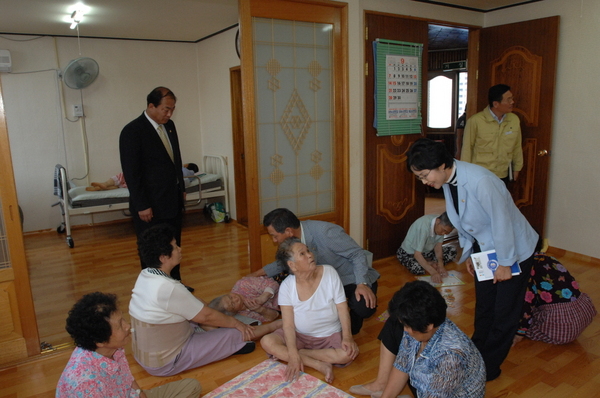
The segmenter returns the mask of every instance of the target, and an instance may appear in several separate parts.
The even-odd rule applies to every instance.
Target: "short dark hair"
[[[170,258],[173,251],[171,243],[175,237],[175,233],[174,228],[167,224],[159,224],[149,228],[143,232],[138,240],[138,250],[140,258],[147,267],[156,268],[160,268],[161,265],[160,256],[165,255]]]
[[[409,172],[435,169],[444,164],[446,169],[451,168],[454,162],[454,159],[447,149],[445,145],[441,142],[434,141],[426,138],[421,138],[413,143],[409,149],[407,155],[407,168]]]
[[[395,316],[403,325],[408,327],[415,331],[423,333],[427,332],[427,327],[431,324],[436,327],[442,324],[446,318],[446,313],[447,305],[444,299],[438,290],[430,284],[423,281],[418,280],[406,283],[399,291],[395,293],[389,304],[388,311],[391,316]]]
[[[488,103],[490,108],[493,108],[493,102],[498,101],[496,102],[501,102],[503,96],[506,92],[510,90],[510,86],[503,84],[498,84],[491,87],[488,92]]]
[[[278,247],[276,254],[276,258],[277,264],[285,269],[289,273],[291,273],[288,263],[288,261],[293,261],[294,255],[292,249],[294,245],[298,243],[302,243],[300,239],[295,237],[289,237],[282,242]]]
[[[195,173],[199,172],[199,167],[194,163],[188,163],[186,168],[189,170],[193,171]]]
[[[172,98],[176,103],[177,99],[171,90],[165,87],[160,86],[153,89],[147,96],[147,107],[152,103],[155,107],[159,106],[163,98],[168,97]]]
[[[263,225],[266,227],[272,226],[277,233],[283,233],[287,228],[298,229],[300,226],[300,221],[293,212],[286,208],[278,208],[266,214],[263,219]]]
[[[440,216],[437,217],[442,225],[447,226],[454,228],[454,227],[449,218],[447,212],[445,212],[440,215]]]
[[[112,333],[112,328],[109,321],[112,314],[117,311],[117,296],[114,294],[108,294],[99,292],[95,292],[83,296],[80,300],[77,301],[69,312],[66,321],[66,330],[74,340],[75,345],[84,349],[91,351],[96,351],[98,343],[106,343],[110,340]]]

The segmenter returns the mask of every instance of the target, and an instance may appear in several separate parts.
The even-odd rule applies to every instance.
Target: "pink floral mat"
[[[220,398],[224,397],[231,398],[239,397],[248,398],[302,397],[307,398],[351,398],[352,396],[310,375],[303,373],[299,379],[292,383],[285,381],[284,373],[286,365],[272,359],[268,359],[207,394],[202,398]]]

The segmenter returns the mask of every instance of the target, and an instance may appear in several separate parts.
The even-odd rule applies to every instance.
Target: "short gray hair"
[[[212,300],[209,304],[209,308],[211,308],[215,310],[230,316],[236,315],[226,310],[222,304],[222,299],[227,295],[220,295]]]
[[[291,272],[288,265],[288,261],[293,261],[294,257],[294,254],[292,250],[293,246],[298,243],[302,243],[300,239],[295,237],[291,237],[284,240],[279,246],[276,255],[276,260],[278,265],[288,272],[292,273]]]
[[[448,226],[454,229],[454,227],[448,217],[447,212],[443,212],[439,217],[437,217],[440,221],[441,224],[445,226]]]

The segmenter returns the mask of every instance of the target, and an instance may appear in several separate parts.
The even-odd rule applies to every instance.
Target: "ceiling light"
[[[72,12],[70,20],[71,24],[70,29],[75,29],[77,26],[82,20],[86,10],[85,11],[85,6],[80,3],[76,5],[76,9]]]

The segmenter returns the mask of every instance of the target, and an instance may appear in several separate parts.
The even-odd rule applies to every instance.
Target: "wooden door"
[[[371,13],[367,13],[365,17],[366,29],[365,53],[368,73],[366,79],[365,174],[365,188],[366,192],[365,207],[367,249],[374,253],[374,259],[387,257],[395,254],[411,224],[424,213],[424,185],[417,181],[412,173],[406,170],[406,153],[411,144],[422,136],[418,134],[378,137],[373,126],[374,114],[374,78],[373,43],[377,38],[409,42],[424,43],[422,64],[426,69],[427,61],[428,21]],[[423,120],[427,120],[426,114],[427,92],[423,89],[422,98]],[[427,88],[427,73],[422,73],[422,87]]]
[[[0,365],[11,362],[21,360],[40,353],[40,346],[26,260],[12,164],[2,93],[0,85],[0,167],[1,171],[0,176],[0,320]]]
[[[559,20],[559,16],[481,29],[480,35],[478,83],[477,81],[478,110],[484,109],[487,104],[487,92],[490,86],[501,83],[510,85],[516,101],[513,112],[518,115],[521,121],[524,167],[519,175],[519,179],[509,187],[517,205],[531,224],[543,238],[544,233],[551,145]]]
[[[243,120],[242,107],[241,70],[239,66],[230,69],[230,85],[231,99],[232,121],[234,167],[234,179],[236,190],[235,198],[236,202],[236,221],[244,226],[248,226],[247,204],[246,195],[247,188],[246,183],[246,170],[245,161]]]
[[[262,223],[262,215],[275,207],[296,207],[297,216],[330,221],[348,229],[348,70],[347,3],[313,0],[251,0],[240,1],[241,57],[243,110],[249,240],[251,270],[256,270],[263,266],[263,242],[268,242]],[[289,34],[281,29],[293,25],[303,29],[308,23],[316,36],[330,35],[327,43],[307,41],[301,35]],[[319,186],[310,193],[302,177],[320,180],[322,172],[326,173],[322,186],[328,188],[321,202],[320,196],[323,191]],[[284,159],[278,151],[281,147],[265,133],[267,128],[284,142],[288,154]],[[297,183],[290,185],[294,180],[280,168],[283,161],[295,167],[298,174]],[[301,70],[313,77],[303,81],[304,88],[297,87],[301,81],[289,75]],[[274,95],[258,100],[260,92],[269,90],[285,99],[279,102]],[[303,159],[311,159],[307,162],[287,162],[298,157],[304,147]],[[272,52],[256,50],[260,46],[273,46]],[[321,126],[319,131],[333,133],[316,137],[317,125]],[[252,29],[268,23],[272,25],[271,29]],[[293,54],[305,54],[308,47],[315,50],[311,56]],[[316,49],[317,45],[327,49],[326,56]],[[319,107],[315,101],[322,96],[324,100]],[[318,25],[327,25],[327,29],[314,29]],[[265,62],[254,60],[268,57],[272,58]],[[264,38],[267,32],[273,32],[268,40]],[[308,63],[307,67],[300,68],[299,63]],[[254,35],[264,39],[254,42]],[[290,62],[295,66],[282,67]],[[267,181],[278,187],[267,186]],[[295,47],[288,52],[285,47]],[[308,165],[311,170],[302,171]],[[306,105],[311,101],[316,105]]]

